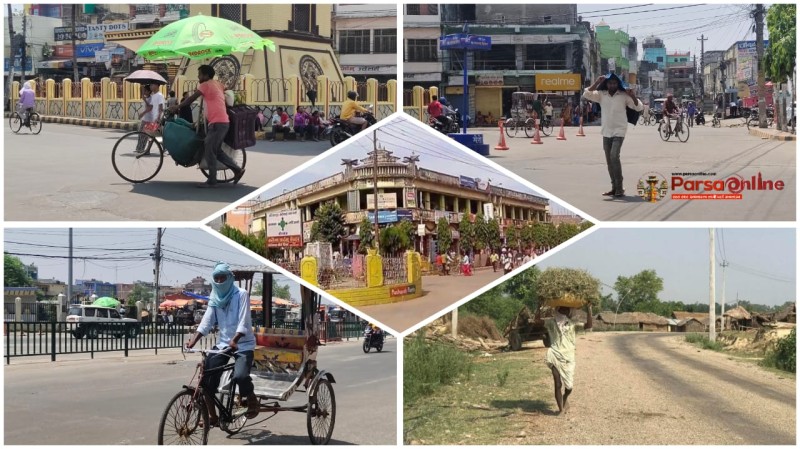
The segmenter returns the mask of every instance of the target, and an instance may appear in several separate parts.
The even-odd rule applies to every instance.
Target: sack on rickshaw
[[[198,136],[194,129],[184,120],[178,119],[166,123],[164,130],[164,137],[163,139],[164,147],[178,164],[185,166],[189,166],[196,165],[202,159],[204,144],[204,140]]]

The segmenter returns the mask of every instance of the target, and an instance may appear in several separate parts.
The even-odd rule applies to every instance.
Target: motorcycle
[[[698,112],[695,118],[695,122],[698,126],[702,125],[704,126],[706,122],[705,118],[705,114],[701,111],[698,111]]]
[[[335,146],[348,139],[362,130],[360,125],[354,125],[335,116],[331,118],[331,123],[325,131],[325,135],[330,135],[330,141],[332,146]],[[373,107],[370,105],[366,108],[370,111],[359,115],[367,120],[368,127],[374,125],[377,121],[372,111]]]
[[[374,329],[369,325],[364,331],[364,340],[362,348],[365,353],[369,353],[371,348],[375,348],[377,352],[381,352],[383,348],[384,340],[384,333],[379,329]]]
[[[447,124],[441,121],[434,117],[431,118],[430,125],[432,127],[436,130],[444,134],[458,133],[461,127],[462,123],[461,117],[457,109],[450,113],[445,115],[448,120]]]

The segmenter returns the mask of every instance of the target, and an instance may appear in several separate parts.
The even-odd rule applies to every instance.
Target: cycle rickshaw
[[[535,121],[530,115],[533,110],[533,103],[536,98],[536,94],[529,92],[512,92],[512,103],[510,112],[510,116],[504,123],[505,131],[508,137],[515,137],[521,128],[523,129],[527,137],[532,138],[535,131]]]
[[[256,348],[251,376],[260,405],[260,413],[273,413],[267,419],[280,412],[288,411],[304,413],[306,417],[308,434],[312,444],[327,444],[331,438],[336,418],[336,403],[332,385],[335,381],[333,375],[317,367],[317,350],[320,345],[321,328],[317,311],[321,303],[321,296],[307,288],[301,287],[301,318],[297,329],[270,327],[276,321],[272,315],[272,299],[265,297],[263,301],[263,327],[256,326]],[[183,387],[169,402],[161,418],[158,434],[158,444],[208,444],[209,418],[200,380],[204,371],[201,361],[194,377],[197,381]],[[247,423],[247,406],[243,404],[237,393],[237,385],[231,381],[234,363],[232,362],[220,368],[223,372],[219,387],[214,396],[214,405],[219,410],[219,428],[231,435],[238,433]],[[244,283],[249,292],[252,288],[254,275],[259,270],[234,270],[234,275],[239,284]],[[296,393],[305,393],[306,399],[302,405],[280,405]],[[220,352],[211,350],[188,350],[201,353],[204,360],[207,355]]]

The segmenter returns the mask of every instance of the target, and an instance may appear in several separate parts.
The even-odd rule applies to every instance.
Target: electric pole
[[[154,299],[153,320],[155,320],[158,312],[159,298],[159,286],[160,266],[162,254],[161,251],[161,239],[163,235],[162,228],[158,228],[157,231],[156,246],[155,251],[152,255],[155,264],[154,273]]]
[[[705,95],[704,86],[704,42],[709,39],[702,34],[701,33],[701,38],[696,39],[701,42],[701,51],[700,74],[700,81],[701,99],[703,99]]]
[[[722,260],[724,261],[719,265],[723,268],[723,278],[721,312],[722,326],[721,330],[725,331],[725,317],[724,319],[726,300],[726,269],[729,264],[726,260]]]
[[[71,304],[72,298],[73,272],[73,228],[69,228],[69,241],[68,264],[68,280],[66,290],[67,288],[67,305]]]
[[[21,84],[25,82],[25,66],[27,54],[26,48],[27,46],[26,34],[27,26],[27,18],[23,9],[22,24],[22,39],[20,43],[21,51],[21,75],[20,80]],[[12,64],[14,59],[12,58]]]
[[[377,135],[377,129],[373,133],[373,179],[374,211],[374,222],[375,246],[376,250],[379,249],[379,225],[378,194],[378,158]]]
[[[80,82],[77,61],[77,56],[76,41],[77,39],[76,30],[77,10],[78,4],[72,4],[71,7],[72,18],[71,25],[72,57],[73,73],[74,81],[76,84]]]
[[[9,35],[9,41],[11,44],[12,62],[16,54],[13,43],[15,34],[13,26],[13,13],[12,6],[9,2],[7,5],[7,15]],[[11,102],[12,95],[11,95],[14,77],[13,75],[14,69],[14,64],[12,63],[9,67],[7,82],[7,91],[6,97],[9,106],[8,109],[13,112],[14,105]]]
[[[715,308],[716,304],[715,293],[715,229],[710,227],[709,232],[710,267],[709,286],[710,291],[709,296],[709,340],[713,342],[716,340],[715,318]]]
[[[765,9],[763,4],[756,4],[753,14],[755,21],[756,42],[757,60],[757,84],[758,100],[759,122],[759,128],[766,128],[766,111],[765,88],[764,57],[764,47],[763,30],[764,26],[763,22]]]

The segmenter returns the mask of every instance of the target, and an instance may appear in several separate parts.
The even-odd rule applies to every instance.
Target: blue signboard
[[[487,51],[491,50],[491,36],[482,36],[460,33],[458,34],[453,34],[440,37],[440,49],[463,49],[470,50]]]
[[[413,220],[412,210],[400,209],[397,210],[379,210],[378,215],[378,220],[379,224],[393,223],[404,220]],[[375,219],[374,212],[368,212],[367,218],[370,222],[374,222]]]
[[[80,44],[76,45],[76,56],[83,58],[92,58],[95,56],[95,52],[103,49],[105,45],[102,41],[98,43]]]
[[[477,183],[474,178],[468,177],[461,175],[460,178],[460,183],[461,187],[463,187],[473,189],[477,189]]]
[[[14,57],[14,72],[22,72],[21,60],[21,56]],[[29,55],[27,58],[26,56],[25,72],[32,72],[32,59]],[[8,73],[10,66],[10,58],[4,58],[4,71]]]

